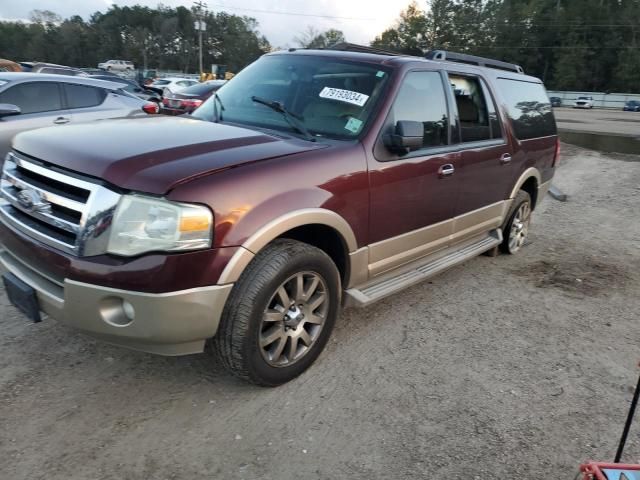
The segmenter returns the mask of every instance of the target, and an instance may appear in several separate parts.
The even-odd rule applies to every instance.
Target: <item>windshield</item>
[[[583,97],[578,97],[578,100],[590,100],[593,98],[589,97],[587,97],[581,96]]]
[[[222,121],[290,131],[296,131],[281,112],[252,100],[252,97],[280,103],[287,112],[299,119],[312,135],[343,139],[356,138],[364,128],[387,82],[389,71],[384,67],[312,56],[275,55],[263,57],[249,66],[218,90],[218,100],[212,97],[193,113],[193,117],[212,121],[214,117],[214,104]]]

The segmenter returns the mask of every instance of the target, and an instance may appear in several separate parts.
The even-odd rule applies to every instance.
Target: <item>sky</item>
[[[294,38],[302,33],[309,25],[321,31],[332,28],[344,31],[347,41],[354,43],[367,44],[385,29],[394,24],[400,13],[412,0],[316,0],[312,2],[303,0],[205,0],[211,11],[223,10],[234,14],[251,16],[258,20],[260,32],[265,35],[272,45],[277,47],[296,46]],[[123,6],[138,4],[154,7],[159,3],[173,7],[181,5],[191,6],[194,2],[186,0],[101,0],[0,0],[0,19],[28,19],[31,11],[35,9],[50,10],[65,18],[77,14],[86,19],[96,11],[105,11],[112,4]],[[305,15],[287,15],[274,12],[287,12]],[[324,17],[342,17],[340,18],[321,18]]]

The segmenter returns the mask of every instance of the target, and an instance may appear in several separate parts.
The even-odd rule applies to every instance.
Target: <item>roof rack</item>
[[[519,65],[492,59],[460,53],[452,52],[441,50],[434,50],[427,53],[425,57],[431,60],[448,61],[467,64],[475,65],[490,68],[498,69],[517,73],[524,74],[523,68]]]
[[[324,49],[328,50],[349,51],[353,52],[377,54],[393,56],[398,56],[402,54],[395,52],[381,49],[373,47],[360,45],[346,42],[341,42],[330,45]]]

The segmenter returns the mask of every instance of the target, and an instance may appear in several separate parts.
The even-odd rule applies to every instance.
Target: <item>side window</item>
[[[489,111],[482,87],[478,78],[458,75],[449,75],[449,80],[457,108],[460,122],[461,142],[473,142],[487,140],[491,139],[491,131],[489,117]]]
[[[553,135],[557,133],[555,121],[547,94],[542,84],[512,79],[501,78],[497,80],[501,94],[507,104],[509,117],[512,121],[514,133],[518,139],[523,140]]]
[[[0,93],[0,103],[5,103],[17,105],[21,109],[21,113],[25,114],[61,110],[62,106],[61,98],[58,84],[53,82],[30,82],[16,85]]]
[[[501,125],[497,111],[496,105],[488,88],[484,81],[481,81],[483,91],[485,99],[487,99],[488,114],[490,127],[491,131],[491,139],[499,139],[503,137],[502,132]]]
[[[423,148],[447,145],[448,141],[449,121],[446,98],[442,79],[439,72],[409,72],[405,78],[393,105],[391,112],[394,126],[398,121],[414,121],[422,123],[424,127],[423,142]]]
[[[66,96],[67,102],[69,108],[85,108],[100,105],[104,100],[106,93],[103,89],[82,85],[64,84],[64,88]]]

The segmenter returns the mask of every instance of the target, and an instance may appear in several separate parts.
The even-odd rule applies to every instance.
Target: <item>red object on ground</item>
[[[580,466],[580,470],[583,474],[583,480],[625,480],[625,477],[622,477],[624,471],[636,472],[636,478],[640,478],[640,465],[625,464],[617,463],[589,462]],[[610,478],[605,474],[604,470],[614,470],[621,473],[618,477]],[[636,480],[632,478],[626,477],[627,480]]]

